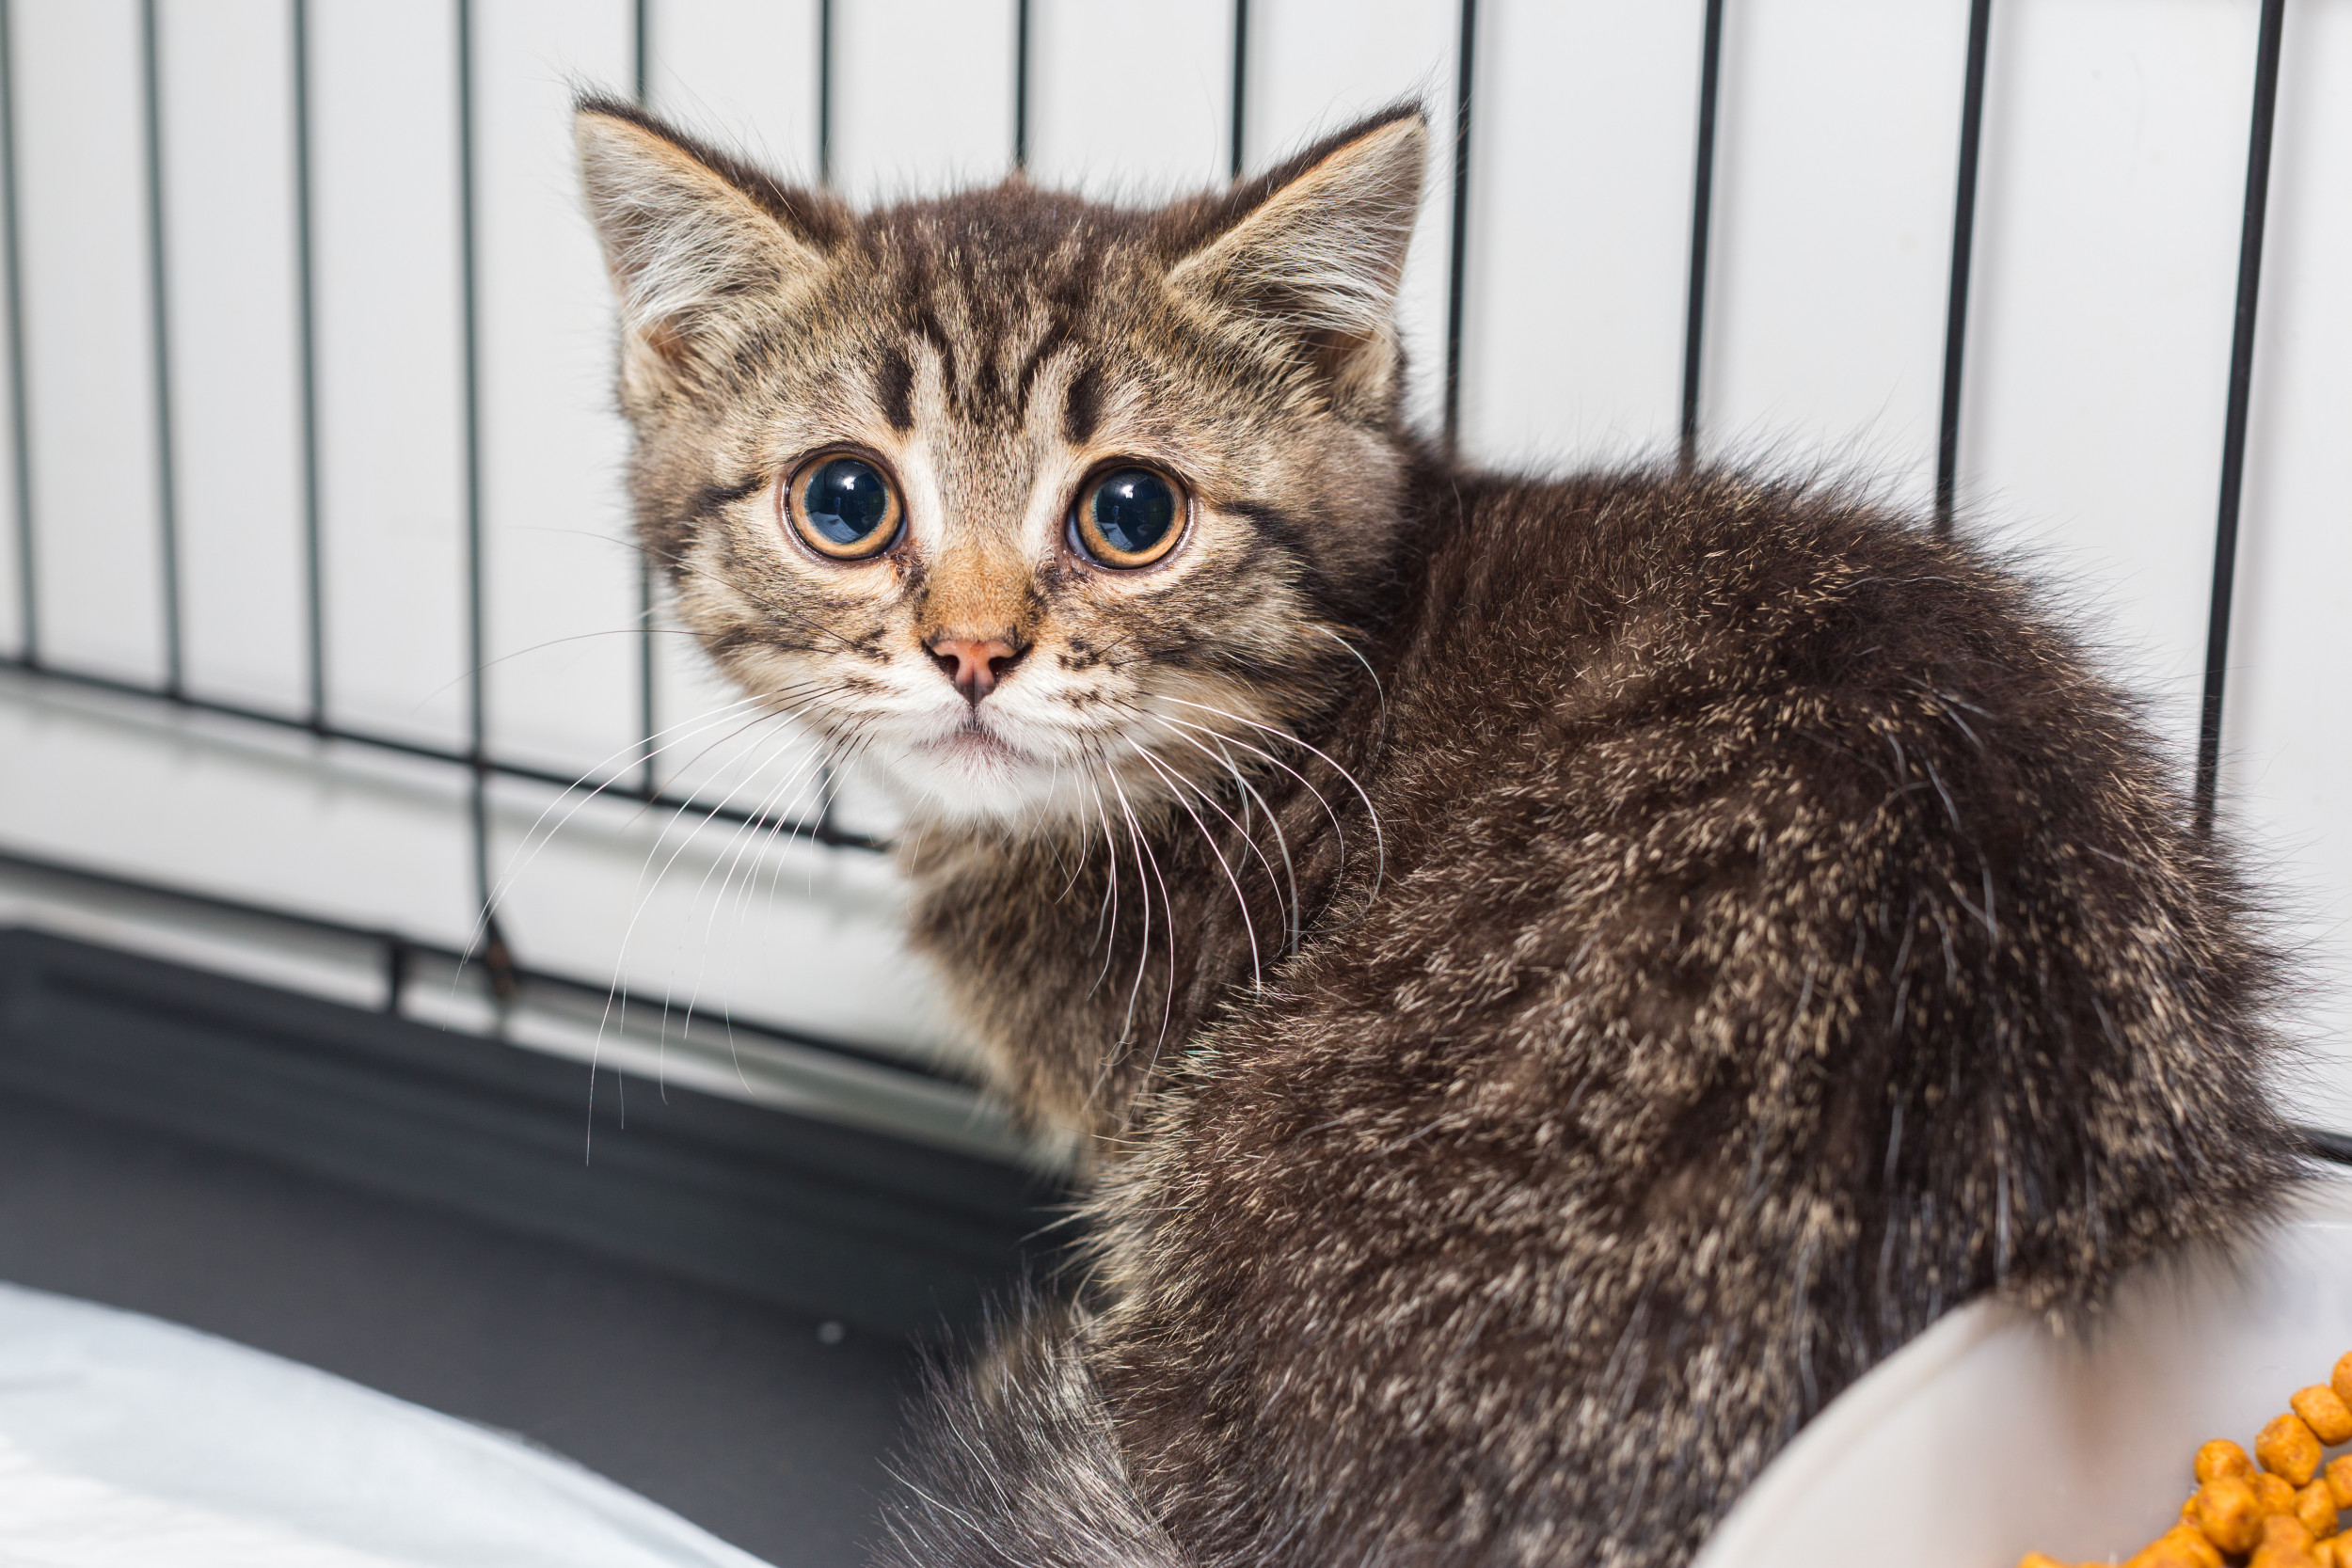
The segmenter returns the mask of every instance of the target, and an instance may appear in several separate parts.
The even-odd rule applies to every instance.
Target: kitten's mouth
[[[982,722],[977,714],[949,734],[925,743],[926,749],[972,766],[1003,767],[1029,760],[1025,754]]]

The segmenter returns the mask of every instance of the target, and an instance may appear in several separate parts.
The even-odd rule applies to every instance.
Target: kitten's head
[[[621,104],[590,101],[577,118],[585,187],[621,301],[621,401],[637,432],[633,484],[643,541],[670,573],[680,614],[737,682],[896,780],[919,818],[1018,823],[1095,820],[1223,774],[1330,701],[1392,558],[1409,449],[1398,415],[1401,366],[1391,315],[1427,158],[1422,117],[1408,107],[1374,118],[1233,191],[1145,212],[1096,205],[1023,183],[856,214],[829,197],[789,188]]]

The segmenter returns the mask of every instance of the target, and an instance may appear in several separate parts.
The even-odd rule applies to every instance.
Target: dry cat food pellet
[[[2337,1530],[2338,1509],[2333,1501],[2327,1482],[2323,1480],[2315,1480],[2296,1493],[2294,1514],[2318,1540],[2332,1536]]]
[[[2198,1449],[2194,1463],[2194,1473],[2200,1485],[2226,1476],[2251,1477],[2255,1472],[2255,1465],[2240,1446],[2226,1439],[2215,1439],[2204,1444]]]
[[[2352,1406],[2329,1386],[2315,1385],[2296,1392],[2290,1401],[2291,1407],[2323,1444],[2333,1446],[2352,1439]]]
[[[2299,1416],[2290,1413],[2276,1418],[2263,1429],[2256,1441],[2255,1455],[2261,1467],[2300,1489],[2317,1473],[2322,1460],[2322,1444],[2312,1430]]]
[[[2291,1397],[2292,1409],[2267,1422],[2255,1439],[2252,1455],[2227,1438],[2205,1442],[2194,1453],[2192,1468],[2198,1487],[2182,1505],[2180,1522],[2123,1561],[2130,1568],[2352,1568],[2352,1534],[2340,1533],[2340,1511],[2352,1508],[2352,1453],[2328,1460],[2324,1449],[2352,1441],[2352,1352],[2335,1364],[2328,1384],[2305,1386]],[[2060,1560],[2036,1551],[2024,1556],[2017,1568],[2070,1568]],[[2107,1568],[2104,1561],[2081,1568]]]

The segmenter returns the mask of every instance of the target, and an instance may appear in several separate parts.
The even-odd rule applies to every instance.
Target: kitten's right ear
[[[1393,320],[1395,301],[1423,186],[1429,142],[1423,112],[1407,103],[1360,121],[1227,195],[1173,214],[1178,258],[1168,274],[1169,284],[1242,337],[1279,357],[1305,356],[1320,368],[1338,401],[1380,409],[1392,403],[1399,359]]]
[[[575,134],[585,194],[618,296],[624,332],[624,388],[640,375],[673,376],[727,344],[760,308],[798,293],[819,277],[828,265],[826,252],[844,231],[845,214],[831,199],[790,190],[758,171],[675,132],[631,105],[588,97],[576,106]]]

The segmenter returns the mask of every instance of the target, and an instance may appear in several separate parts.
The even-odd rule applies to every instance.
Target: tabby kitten
[[[720,666],[904,793],[914,943],[943,970],[1019,1114],[1089,1140],[1092,1264],[1072,1300],[1024,1306],[963,1387],[941,1395],[884,1559],[937,1566],[1681,1563],[1760,1466],[1838,1390],[1954,1306],[1992,1291],[2036,1309],[2095,1302],[2122,1270],[2168,1248],[2241,1234],[2277,1208],[2295,1170],[2266,1090],[2275,975],[2230,869],[2187,831],[2181,795],[2130,711],[2030,591],[1975,550],[1832,489],[1729,472],[1634,469],[1548,483],[1460,469],[1405,428],[1392,306],[1428,154],[1418,110],[1382,113],[1235,188],[1149,211],[1101,206],[1023,183],[859,214],[724,156],[620,103],[584,102],[577,124],[587,189],[621,303],[620,399],[637,433],[631,484],[643,540]]]

